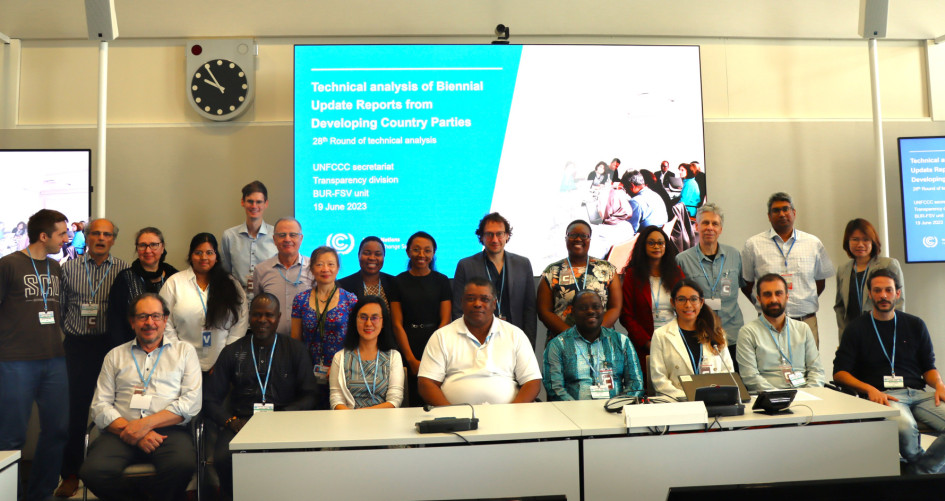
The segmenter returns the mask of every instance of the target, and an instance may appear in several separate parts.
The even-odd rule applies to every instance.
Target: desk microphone
[[[717,356],[721,358],[724,366],[728,371],[733,383],[733,387],[710,387],[700,388],[696,390],[696,400],[704,400],[706,404],[708,414],[710,417],[723,416],[733,416],[744,415],[744,406],[741,402],[738,385],[733,375],[733,371],[724,360],[721,356],[720,347],[717,343],[713,342],[712,346]]]
[[[471,410],[472,418],[441,417],[418,422],[416,424],[418,432],[422,434],[431,433],[447,433],[472,430],[478,429],[478,424],[479,420],[475,416],[475,408],[470,404],[467,403],[463,404],[452,404],[438,407],[450,407],[460,405],[468,405]],[[425,412],[429,412],[437,406],[427,404],[423,407]]]

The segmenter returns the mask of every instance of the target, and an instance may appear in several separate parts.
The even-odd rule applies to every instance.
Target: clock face
[[[197,68],[192,78],[190,87],[191,97],[197,108],[205,113],[208,118],[219,120],[226,120],[235,117],[243,108],[248,98],[249,86],[246,74],[242,68],[234,62],[224,59],[215,59],[206,62]]]

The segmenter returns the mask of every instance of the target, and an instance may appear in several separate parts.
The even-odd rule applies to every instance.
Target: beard
[[[762,312],[767,316],[772,318],[779,317],[784,311],[784,307],[779,303],[773,302],[762,306]]]

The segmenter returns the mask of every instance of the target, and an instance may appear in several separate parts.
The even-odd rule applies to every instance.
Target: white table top
[[[20,459],[21,455],[19,450],[14,450],[10,451],[0,451],[0,470],[5,468],[14,462]]]
[[[308,411],[262,413],[253,417],[230,444],[230,450],[291,449],[334,447],[363,447],[420,444],[462,443],[462,439],[452,434],[418,434],[415,422],[441,417],[470,417],[469,406],[438,407],[427,413],[421,408]],[[479,424],[478,430],[459,432],[470,442],[578,437],[582,431],[550,402],[525,404],[477,405],[475,409]]]
[[[744,416],[721,417],[719,422],[723,428],[738,428],[754,426],[767,426],[804,423],[810,420],[814,422],[835,421],[886,418],[898,415],[898,411],[892,408],[825,388],[806,388],[798,391],[808,393],[819,400],[796,401],[791,404],[792,414],[784,414],[769,416],[762,413],[756,413],[751,410],[755,397],[747,404]],[[582,436],[627,434],[627,430],[623,413],[607,413],[603,408],[603,401],[586,400],[580,401],[553,402],[553,404],[582,429]],[[681,431],[697,429],[701,426],[672,426],[671,430]],[[630,432],[648,432],[644,428]],[[654,405],[674,405],[672,404],[650,404]],[[807,405],[811,410],[800,406]],[[714,418],[708,418],[711,424]]]

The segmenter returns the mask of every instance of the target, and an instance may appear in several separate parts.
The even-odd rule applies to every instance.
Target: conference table
[[[669,487],[898,475],[898,442],[895,423],[888,420],[897,410],[823,388],[802,390],[791,408],[792,413],[773,416],[752,412],[748,403],[744,416],[724,417],[707,425],[677,425],[666,427],[628,429],[623,414],[604,412],[601,401],[586,401],[474,406],[480,429],[452,434],[418,434],[414,423],[437,417],[469,417],[469,406],[440,407],[426,413],[422,408],[264,413],[254,416],[232,442],[235,493],[239,500],[342,497],[364,499],[460,499],[555,495],[591,500],[623,498],[664,500]]]
[[[0,451],[0,499],[9,500],[17,499],[17,487],[18,465],[20,457],[20,451],[16,450],[10,451]]]

